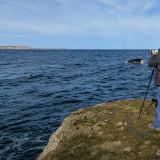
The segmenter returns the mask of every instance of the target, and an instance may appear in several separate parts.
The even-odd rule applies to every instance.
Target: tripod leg
[[[144,97],[142,105],[139,112],[138,121],[140,119],[142,115],[141,114],[143,110],[144,105],[147,95],[149,89],[152,79],[154,73],[154,69],[153,68],[151,75],[148,86],[147,85],[147,90],[145,94],[145,97]]]
[[[141,118],[143,114],[151,107],[154,102],[153,102],[144,110],[143,111],[141,114]]]

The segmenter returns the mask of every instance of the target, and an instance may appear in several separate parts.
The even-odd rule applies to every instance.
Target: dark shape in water
[[[128,63],[137,64],[144,64],[144,60],[141,58],[136,58],[134,59],[128,60]]]

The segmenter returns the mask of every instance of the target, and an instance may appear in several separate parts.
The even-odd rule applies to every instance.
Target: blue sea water
[[[50,136],[60,125],[65,116],[78,109],[78,108],[92,106],[98,103],[108,102],[121,99],[126,99],[143,98],[148,84],[152,69],[148,67],[147,63],[149,56],[149,50],[7,50],[1,50],[0,53],[0,160],[20,160],[24,159],[31,160],[35,159],[47,143]],[[138,58],[140,57],[145,59],[145,65],[126,64],[125,61],[134,58]],[[154,88],[152,82],[149,92],[148,97],[154,97]]]

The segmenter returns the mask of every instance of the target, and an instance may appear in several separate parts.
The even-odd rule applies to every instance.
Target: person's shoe
[[[152,124],[149,124],[148,127],[153,130],[158,131],[160,131],[160,128],[154,128]]]

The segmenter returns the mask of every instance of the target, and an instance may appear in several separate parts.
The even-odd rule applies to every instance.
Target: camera
[[[160,52],[160,49],[152,49],[151,52],[151,54],[156,55]]]

